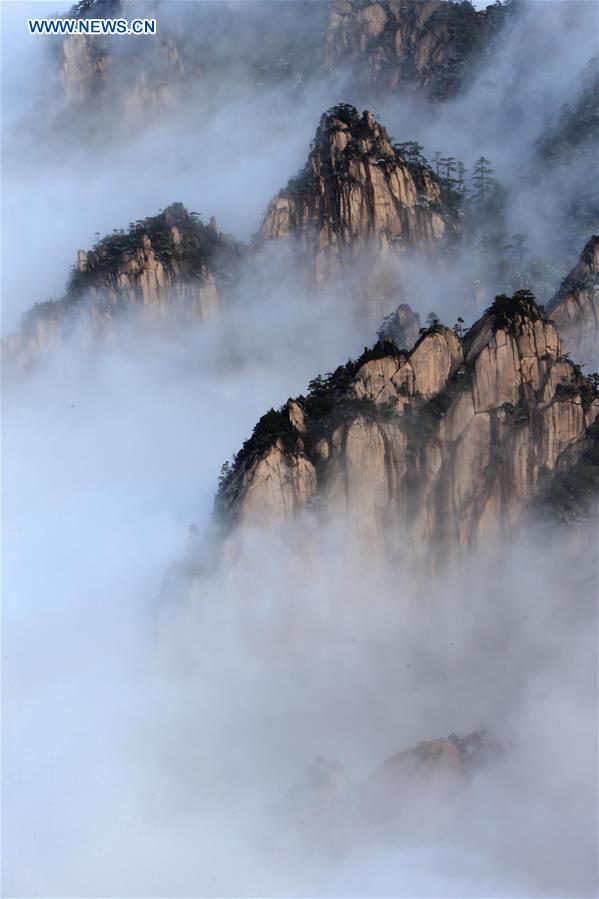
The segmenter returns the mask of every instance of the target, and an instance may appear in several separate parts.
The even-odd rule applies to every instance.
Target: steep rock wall
[[[214,221],[204,226],[179,203],[174,203],[156,216],[131,224],[128,232],[117,232],[98,241],[91,251],[80,250],[64,298],[37,304],[25,315],[20,333],[7,337],[4,343],[5,355],[21,367],[33,362],[44,350],[59,343],[76,328],[82,326],[95,336],[108,332],[119,316],[129,311],[140,313],[145,322],[168,316],[194,321],[208,318],[219,308],[234,277],[241,254],[240,245],[218,232]]]
[[[436,102],[455,95],[467,80],[480,52],[487,47],[505,19],[505,10],[496,5],[480,11],[465,3],[448,3],[443,0],[423,0],[419,2],[401,2],[397,0],[382,0],[370,4],[352,0],[333,0],[326,37],[325,56],[328,67],[333,70],[348,69],[350,79],[358,84],[362,90],[391,93],[407,88],[420,90]]]
[[[548,308],[551,316],[557,327],[566,351],[570,353],[575,360],[583,362],[592,369],[599,368],[599,236],[594,235],[585,246],[578,263],[562,284],[556,296]]]
[[[359,272],[364,297],[372,306],[372,319],[379,320],[390,311],[391,299],[397,292],[397,263],[408,249],[415,249],[429,259],[439,255],[460,234],[457,219],[443,204],[438,180],[427,164],[413,164],[403,155],[399,146],[392,143],[387,132],[367,110],[360,116],[354,107],[341,104],[323,114],[306,167],[270,203],[258,237],[259,244],[275,239],[293,239],[301,266],[311,272],[317,285],[332,277],[340,277],[349,269]]]
[[[389,558],[423,558],[434,543],[441,553],[465,550],[514,533],[538,488],[583,437],[599,411],[598,395],[571,362],[563,357],[556,329],[525,291],[510,299],[502,296],[461,341],[454,332],[439,325],[425,333],[410,353],[401,352],[392,344],[379,344],[355,363],[314,384],[311,393],[266,416],[237,456],[236,464],[217,497],[217,513],[229,528],[242,524],[261,525],[290,519],[309,509],[323,522],[338,522],[366,552],[378,552]]]
[[[75,113],[70,122],[79,125],[89,116],[92,120],[99,110],[111,118],[111,128],[126,132],[154,121],[193,96],[195,102],[209,110],[215,86],[220,90],[285,86],[293,95],[311,78],[325,73],[323,44],[327,18],[327,3],[304,0],[274,5],[266,0],[255,0],[251,3],[174,3],[167,0],[81,0],[68,13],[69,18],[156,18],[158,31],[153,35],[130,36],[125,40],[117,35],[84,34],[70,35],[56,41],[55,62],[61,76],[66,110]]]

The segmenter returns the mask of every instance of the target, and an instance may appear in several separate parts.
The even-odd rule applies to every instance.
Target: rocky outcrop
[[[288,823],[300,828],[306,839],[321,840],[328,835],[335,834],[335,846],[347,838],[344,825],[351,821],[351,832],[362,824],[397,822],[413,815],[414,807],[428,801],[448,801],[463,794],[471,778],[484,766],[491,766],[501,752],[500,748],[489,740],[483,730],[462,735],[452,734],[447,737],[424,742],[391,756],[365,779],[356,783],[350,783],[340,761],[317,757],[301,779],[279,803],[277,811]]]
[[[399,349],[409,349],[417,342],[421,326],[420,316],[412,310],[409,305],[404,303],[399,305],[396,310],[385,318],[377,333],[378,340],[393,340]]]
[[[159,313],[169,306],[176,305],[202,318],[209,317],[220,304],[222,288],[232,281],[240,252],[238,245],[218,232],[214,220],[208,225],[202,224],[194,214],[189,214],[181,203],[174,203],[156,216],[131,225],[129,232],[119,232],[102,240],[89,252],[79,251],[77,266],[69,283],[69,295],[74,298],[88,295],[110,306],[126,306],[139,305]]]
[[[207,319],[219,308],[234,278],[241,251],[240,246],[217,230],[214,220],[208,225],[202,224],[196,215],[188,213],[181,203],[174,203],[156,216],[131,224],[128,231],[116,232],[98,241],[91,251],[79,250],[77,265],[73,269],[64,298],[37,304],[25,315],[20,333],[7,337],[4,348],[6,356],[22,367],[35,360],[42,351],[59,342],[81,324],[97,336],[110,330],[116,318],[128,311],[141,313],[145,321],[167,317],[192,321]]]
[[[566,351],[570,353],[576,361],[582,361],[591,369],[599,368],[599,236],[594,235],[587,243],[576,266],[561,285],[560,289],[548,308],[552,319],[557,327]]]
[[[106,104],[125,127],[152,120],[174,105],[176,98],[184,88],[201,79],[203,70],[200,60],[186,54],[176,37],[168,28],[168,18],[162,18],[156,35],[135,37],[130,35],[124,48],[122,36],[75,34],[64,37],[57,52],[67,106],[79,113],[91,112],[101,104]],[[125,0],[83,0],[69,11],[68,18],[149,18],[160,15],[160,6],[156,4],[129,2]]]
[[[93,34],[68,35],[56,43],[56,59],[62,78],[67,109],[75,113],[73,120],[78,126],[86,115],[93,117],[101,107],[112,116],[111,133],[116,128],[126,130],[151,122],[192,95],[207,106],[216,86],[221,90],[268,86],[286,87],[292,92],[299,90],[308,79],[324,72],[323,36],[327,17],[327,4],[303,0],[278,6],[275,16],[269,3],[233,4],[175,3],[135,0],[81,0],[68,13],[69,18],[126,18],[157,18],[157,30],[155,35],[128,36]]]
[[[201,74],[199,67],[187,64],[183,60],[176,41],[166,27],[153,36],[130,36],[126,42],[129,46],[124,48],[122,36],[94,34],[75,34],[64,37],[57,50],[67,105],[76,109],[78,114],[86,108],[91,112],[93,108],[89,104],[110,103],[116,116],[119,112],[128,124],[154,117],[172,105],[178,88]],[[150,18],[156,15],[159,8],[154,4],[129,3],[124,0],[83,0],[70,10],[68,17],[81,19]]]
[[[407,804],[425,799],[447,799],[463,789],[468,779],[497,752],[497,748],[490,743],[482,731],[462,735],[452,734],[448,737],[420,743],[415,747],[400,752],[387,759],[361,786],[359,793],[362,814],[377,820],[392,820],[402,814]]]
[[[352,543],[368,553],[417,561],[431,557],[430,546],[435,545],[434,557],[475,548],[514,533],[540,487],[581,440],[599,412],[598,392],[563,355],[556,329],[527,292],[521,291],[512,298],[500,297],[463,339],[439,324],[426,331],[409,353],[399,350],[393,342],[381,343],[330,375],[311,381],[309,394],[265,415],[239,454],[217,497],[217,515],[229,530],[241,524],[270,525],[308,513],[321,522],[341,524]]]
[[[347,70],[350,81],[364,91],[391,93],[404,88],[419,89],[436,102],[454,95],[467,80],[482,49],[487,47],[504,20],[506,11],[498,4],[478,11],[469,3],[453,3],[442,0],[425,0],[407,3],[399,0],[383,0],[370,4],[355,0],[333,0],[326,37],[326,63],[331,70]]]
[[[453,96],[472,74],[479,54],[487,49],[507,13],[498,3],[478,12],[470,4],[436,0],[409,2],[389,0],[368,4],[358,0],[334,0],[333,4],[300,0],[279,6],[274,16],[270,4],[186,4],[184,16],[179,14],[175,4],[129,0],[82,0],[69,11],[69,18],[112,18],[157,17],[158,33],[149,37],[98,35],[70,35],[57,42],[56,54],[68,106],[80,113],[92,112],[99,103],[107,104],[114,115],[125,114],[120,122],[125,127],[157,116],[190,90],[201,90],[206,79],[217,81],[221,88],[229,80],[234,84],[274,85],[296,91],[315,77],[325,77],[336,84],[340,95],[348,91],[377,96],[403,89],[417,90],[436,101]]]
[[[354,267],[363,282],[362,291],[373,304],[373,315],[379,319],[388,312],[397,289],[397,262],[410,247],[431,257],[459,234],[457,219],[443,203],[438,179],[424,162],[409,162],[400,146],[392,143],[387,132],[367,110],[360,116],[354,107],[342,103],[323,114],[306,166],[270,204],[259,234],[259,243],[284,238],[293,240],[301,264],[310,270],[317,284]]]

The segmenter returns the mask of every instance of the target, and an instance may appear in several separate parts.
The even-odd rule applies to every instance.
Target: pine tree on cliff
[[[422,165],[426,163],[425,157],[423,155],[424,146],[414,141],[409,141],[393,145],[395,149],[406,159],[409,164],[416,165]]]
[[[474,164],[471,181],[473,188],[473,200],[479,205],[484,206],[497,182],[494,177],[495,172],[491,165],[490,161],[482,155]]]
[[[459,316],[456,322],[453,327],[453,330],[460,339],[462,339],[467,330],[465,327],[465,323],[463,317]]]
[[[454,176],[457,171],[457,160],[453,157],[449,157],[441,160],[441,163],[444,169],[444,176],[443,181],[447,190],[453,190],[458,181]]]
[[[494,170],[489,160],[482,155],[476,162],[473,168],[471,180],[472,189],[469,196],[467,211],[468,215],[468,227],[475,247],[481,257],[479,262],[483,270],[478,276],[484,280],[490,278],[491,282],[500,275],[497,270],[499,258],[503,256],[508,239],[505,229],[505,192],[494,176]]]
[[[466,179],[466,167],[462,161],[457,161],[457,190],[461,197],[465,194],[466,190],[465,177]]]

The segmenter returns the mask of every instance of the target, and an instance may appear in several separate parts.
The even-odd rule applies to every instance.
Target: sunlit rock
[[[500,297],[463,339],[439,324],[427,330],[409,353],[388,342],[378,344],[358,360],[312,383],[310,393],[265,416],[244,446],[218,496],[217,512],[230,530],[242,522],[267,525],[276,520],[290,520],[309,510],[322,522],[338,522],[366,553],[377,552],[391,558],[404,553],[414,560],[427,558],[433,545],[436,553],[463,551],[515,533],[542,483],[562,465],[574,446],[583,440],[599,411],[597,390],[562,353],[554,325],[524,290],[512,298]]]

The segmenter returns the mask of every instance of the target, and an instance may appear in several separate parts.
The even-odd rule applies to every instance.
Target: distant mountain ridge
[[[468,82],[481,55],[487,50],[500,30],[512,8],[510,4],[493,3],[483,10],[477,10],[469,2],[447,2],[443,0],[423,0],[419,2],[405,2],[398,0],[380,0],[374,3],[363,3],[358,0],[333,0],[326,36],[326,58],[329,69],[345,68],[351,70],[350,79],[364,90],[376,91],[384,96],[405,89],[419,92],[437,103],[455,96]]]
[[[142,3],[131,0],[83,0],[69,11],[70,17],[157,17],[160,27],[156,39],[132,39],[125,48],[119,38],[78,35],[67,36],[56,45],[56,62],[60,69],[67,104],[81,111],[93,101],[127,113],[129,126],[155,118],[207,77],[227,76],[227,64],[257,86],[271,83],[297,90],[317,76],[344,90],[358,91],[362,96],[388,94],[409,89],[438,103],[455,95],[469,80],[482,53],[486,52],[515,4],[497,2],[477,11],[470,3],[451,0],[382,0],[371,4],[361,0],[279,3],[273,18],[273,4],[256,0],[250,4],[188,4],[186,27],[180,22],[175,3]]]

